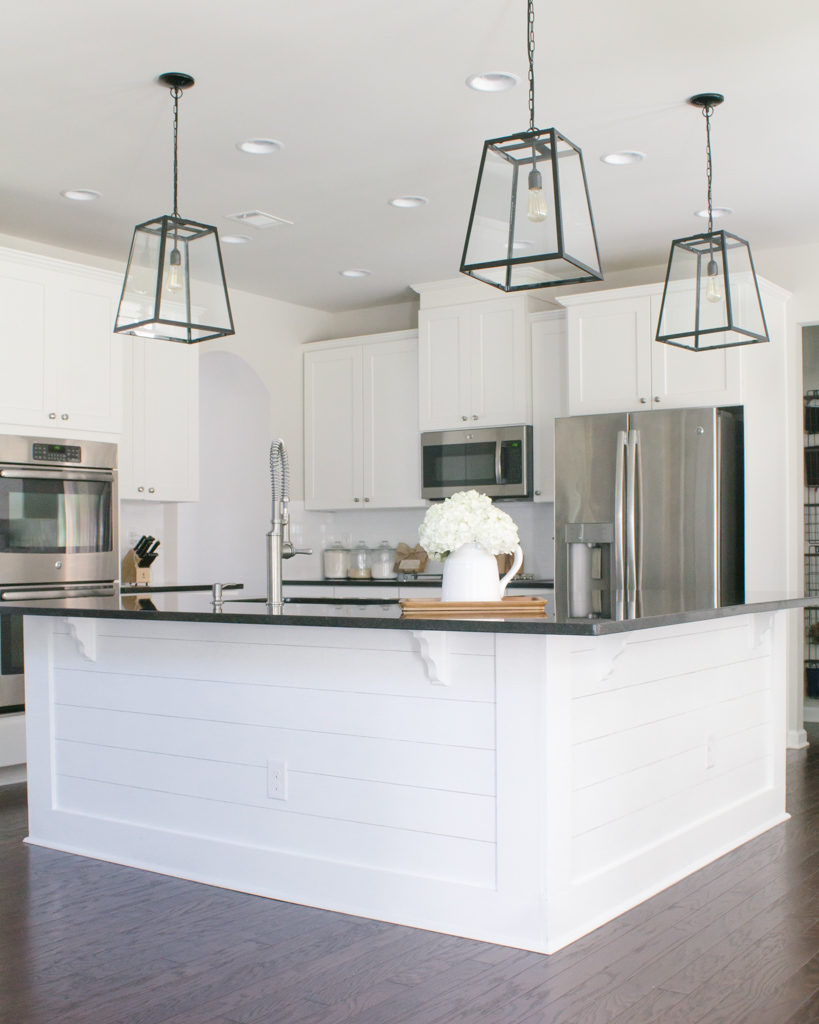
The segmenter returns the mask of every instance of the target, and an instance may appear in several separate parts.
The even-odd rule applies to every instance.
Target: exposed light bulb
[[[710,302],[715,303],[722,301],[722,293],[719,286],[719,276],[717,263],[714,259],[710,259],[707,265],[706,273],[708,278],[706,288],[706,299]]]
[[[169,262],[170,267],[167,279],[167,289],[170,293],[175,294],[181,290],[183,286],[181,263],[181,254],[175,246],[170,255]]]
[[[540,172],[534,169],[528,174],[528,189],[527,216],[528,220],[535,223],[544,221],[548,215],[548,210],[542,187],[542,177]]]

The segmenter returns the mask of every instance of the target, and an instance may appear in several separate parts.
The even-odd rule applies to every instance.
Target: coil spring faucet
[[[269,613],[276,614],[281,613],[283,608],[282,587],[282,559],[301,554],[312,554],[312,548],[300,549],[295,548],[290,539],[289,492],[289,466],[286,448],[282,439],[272,441],[269,458],[271,475],[272,505],[271,529],[267,535],[267,608]]]

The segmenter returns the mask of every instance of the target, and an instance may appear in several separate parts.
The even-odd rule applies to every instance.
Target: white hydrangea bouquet
[[[519,544],[518,528],[509,515],[494,506],[490,497],[475,490],[458,492],[442,502],[432,505],[427,511],[419,530],[419,541],[432,559],[441,560],[465,544],[475,542],[492,555],[513,553]]]

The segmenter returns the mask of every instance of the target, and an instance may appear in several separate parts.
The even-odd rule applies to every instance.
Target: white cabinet
[[[24,427],[39,433],[71,437],[89,432],[115,434],[122,429],[121,383],[123,339],[112,332],[121,282],[116,275],[59,261],[4,250],[0,252],[0,308],[3,314],[0,326],[0,361],[4,371],[0,376],[0,425],[4,429]]]
[[[529,376],[530,353],[528,327],[528,305],[525,296],[512,296],[498,300],[481,301],[421,310],[419,314],[419,358],[420,430],[460,429],[466,426],[491,426],[531,422],[532,406]]]
[[[120,447],[120,498],[128,500],[171,501],[192,501],[198,498],[199,399],[198,392],[198,351],[196,347],[152,339],[130,337],[125,380],[125,427]]]
[[[556,417],[566,415],[566,314],[561,311],[534,314],[531,319],[533,422],[533,467],[534,501],[554,502],[554,423]]]
[[[389,508],[421,506],[420,489],[420,445],[418,423],[417,333],[412,330],[309,345],[304,355],[305,452],[305,505],[306,509]]]
[[[568,308],[568,415],[663,407],[686,407],[737,404],[741,402],[740,352],[736,349],[721,349],[708,352],[695,352],[654,342],[663,286],[656,285],[560,298]]]

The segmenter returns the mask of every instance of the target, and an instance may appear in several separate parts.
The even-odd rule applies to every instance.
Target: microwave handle
[[[495,485],[501,485],[502,481],[502,442],[498,439],[495,444]]]
[[[74,481],[111,481],[113,477],[113,471],[95,470],[79,470],[45,467],[41,469],[0,469],[0,478],[21,480],[40,479],[52,479]]]

